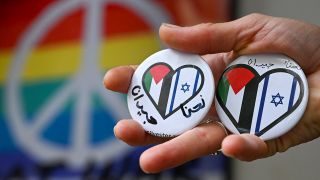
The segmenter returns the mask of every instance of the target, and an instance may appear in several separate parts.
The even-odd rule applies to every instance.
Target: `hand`
[[[231,22],[215,24],[201,24],[190,27],[181,27],[165,24],[160,27],[159,33],[162,40],[171,48],[186,52],[201,54],[214,72],[215,79],[219,79],[221,74],[227,65],[238,56],[246,54],[261,53],[283,53],[297,61],[306,73],[309,87],[309,101],[305,112],[302,118],[294,128],[279,138],[265,142],[256,136],[247,134],[235,135],[226,136],[224,129],[216,123],[212,123],[201,125],[190,130],[177,137],[170,139],[165,139],[152,136],[146,133],[139,124],[131,120],[122,120],[115,126],[114,130],[116,137],[131,145],[135,146],[158,143],[162,143],[145,151],[140,158],[140,166],[146,172],[150,172],[154,173],[162,170],[180,165],[186,162],[215,152],[221,148],[225,155],[247,161],[249,161],[270,156],[278,152],[283,152],[293,146],[310,141],[320,136],[320,44],[320,28],[316,26],[293,20],[256,14],[252,14]],[[126,93],[130,83],[131,78],[136,66],[124,66],[109,70],[104,79],[105,87],[111,90]],[[213,118],[217,117],[213,106],[210,114]]]

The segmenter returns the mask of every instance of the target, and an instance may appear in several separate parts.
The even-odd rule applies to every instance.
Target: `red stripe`
[[[0,0],[0,20],[1,18],[0,27],[0,48],[9,48],[14,46],[20,36],[26,29],[30,24],[34,18],[36,18],[41,10],[54,0],[40,0],[42,1],[36,0]]]
[[[46,0],[0,0],[0,48],[12,48],[15,46],[21,35],[31,24],[50,4],[63,2],[64,1]],[[151,31],[151,29],[148,24],[144,21],[144,17],[140,17],[133,11],[117,4],[109,4],[109,6],[104,6],[105,10],[103,16],[104,21],[103,26],[103,37],[131,33]],[[48,44],[64,41],[80,41],[83,27],[84,9],[80,9],[75,12],[71,12],[68,16],[62,18],[40,41],[39,45]],[[155,4],[162,6],[173,20],[173,23],[178,22],[178,24],[186,24],[185,19],[189,19],[181,10],[180,3],[169,0],[154,0]],[[210,21],[214,21],[222,17],[211,13],[220,10],[224,12],[228,12],[227,9],[228,2],[225,3],[218,3],[217,6],[207,6],[213,8],[209,11],[210,17]],[[199,8],[199,17],[206,16],[197,5],[193,7]],[[200,19],[193,23],[199,23],[201,19]]]
[[[133,11],[117,4],[111,4],[107,6],[106,7],[104,13],[103,18],[106,23],[102,23],[104,24],[103,28],[103,32],[104,36],[109,36],[114,35],[131,33],[142,32],[150,31],[151,29],[147,23],[143,20],[145,18],[139,16]]]
[[[10,48],[14,47],[22,34],[41,13],[51,3],[57,3],[56,1],[48,0],[39,1],[35,0],[30,0],[26,1],[20,0],[11,1],[0,1],[0,17],[1,21],[0,26],[0,48]],[[105,9],[103,16],[103,30],[102,32],[104,37],[139,32],[146,32],[150,31],[150,28],[144,20],[131,10],[114,4],[110,4],[104,7]],[[54,25],[40,41],[38,45],[51,44],[59,42],[72,41],[80,41],[83,30],[85,10],[82,8],[72,12],[64,17]]]

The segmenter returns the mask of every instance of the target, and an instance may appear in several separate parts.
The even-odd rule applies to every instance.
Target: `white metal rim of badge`
[[[303,71],[299,65],[287,56],[280,54],[257,54],[255,55],[248,55],[239,57],[228,66],[222,75],[218,83],[215,101],[216,109],[219,117],[228,130],[236,134],[245,133],[255,134],[264,140],[268,140],[276,138],[286,133],[295,126],[302,116],[306,108],[308,99],[308,85],[306,77]]]
[[[179,52],[171,49],[167,49],[158,52],[147,58],[136,70],[132,78],[127,97],[129,111],[133,119],[142,125],[146,132],[153,135],[163,137],[173,137],[181,134],[199,124],[208,112],[212,104],[214,96],[214,79],[210,68],[206,62],[198,55]]]

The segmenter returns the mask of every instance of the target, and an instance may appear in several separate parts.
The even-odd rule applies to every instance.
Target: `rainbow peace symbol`
[[[104,162],[109,161],[116,155],[129,149],[128,147],[113,138],[111,138],[97,145],[90,144],[88,139],[89,135],[93,129],[88,128],[88,124],[93,118],[91,115],[93,109],[91,102],[94,94],[99,98],[106,109],[116,119],[129,117],[129,113],[125,110],[126,105],[123,97],[105,90],[102,85],[102,73],[99,69],[98,60],[100,37],[102,26],[102,20],[101,15],[103,11],[102,6],[112,2],[133,10],[137,14],[147,22],[154,31],[157,31],[159,26],[163,22],[171,22],[163,9],[151,1],[147,0],[132,1],[128,0],[70,0],[68,1],[59,1],[48,6],[25,32],[18,43],[7,77],[5,93],[5,99],[7,106],[6,114],[9,120],[9,125],[18,144],[39,160],[46,162],[62,159],[67,162],[70,166],[81,167],[89,160],[97,162]],[[83,43],[84,53],[82,54],[80,66],[76,74],[70,78],[50,96],[28,123],[25,122],[26,116],[25,110],[22,105],[22,99],[20,91],[22,82],[21,75],[25,67],[28,55],[45,34],[49,31],[52,26],[69,13],[80,8],[85,8]],[[70,134],[71,140],[67,146],[59,146],[42,138],[39,134],[55,119],[54,117],[65,109],[71,97],[75,101],[71,106],[71,115],[72,121]],[[104,131],[112,131],[112,127]]]

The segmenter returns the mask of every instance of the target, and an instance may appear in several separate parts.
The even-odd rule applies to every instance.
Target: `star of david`
[[[279,93],[276,93],[278,94],[274,96],[273,94],[272,97],[272,101],[269,103],[274,103],[274,104],[276,108],[279,104],[283,104],[283,102],[282,101],[284,97],[282,95],[281,97]]]
[[[181,89],[184,93],[188,91],[189,91],[189,89],[190,85],[186,83],[184,85],[183,83]]]

